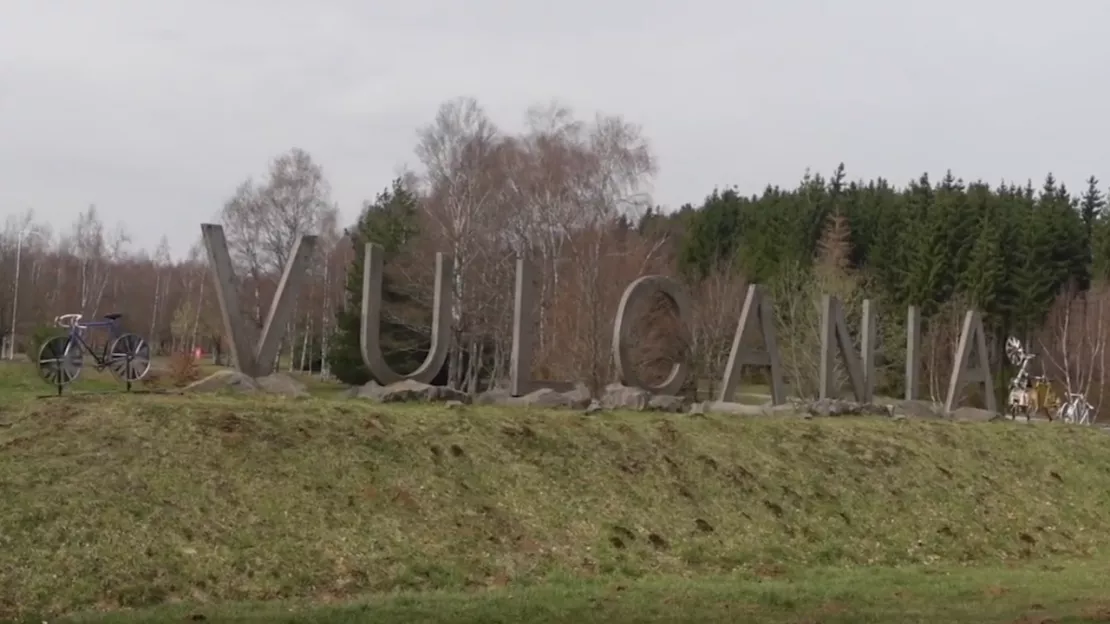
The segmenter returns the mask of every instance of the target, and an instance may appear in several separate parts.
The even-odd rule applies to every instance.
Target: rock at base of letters
[[[901,400],[893,402],[892,408],[893,415],[900,416],[911,419],[945,419],[946,417],[943,406],[938,403],[921,400]]]
[[[974,422],[988,422],[1003,419],[1002,415],[988,410],[971,407],[960,407],[953,411],[951,416],[954,420]]]
[[[589,389],[584,384],[578,383],[573,389],[563,392],[559,392],[550,388],[541,388],[519,397],[513,397],[508,389],[500,388],[495,388],[479,394],[475,400],[476,404],[487,405],[520,406],[543,408],[561,408],[584,409],[588,407],[591,401],[591,395]]]
[[[185,387],[182,392],[197,393],[209,393],[230,390],[236,392],[251,393],[259,391],[260,387],[254,379],[238,371],[228,369],[218,371]]]
[[[568,401],[561,393],[549,388],[541,388],[520,397],[516,397],[508,403],[518,405],[524,405],[536,407],[568,407]]]
[[[579,382],[575,384],[574,388],[568,391],[561,393],[568,401],[568,407],[575,409],[587,409],[594,401],[590,389],[584,384]]]
[[[375,399],[378,393],[382,387],[375,381],[372,380],[361,386],[349,386],[345,392],[346,398],[360,398]]]
[[[474,399],[474,403],[478,405],[505,405],[510,404],[513,398],[509,390],[504,388],[496,387],[488,390],[477,395]]]
[[[444,386],[435,386],[411,380],[404,380],[386,386],[382,386],[372,381],[357,389],[355,396],[373,400],[383,403],[406,402],[436,402],[457,401],[464,404],[470,404],[470,397],[464,392]]]
[[[893,411],[887,406],[870,403],[859,403],[847,400],[826,398],[815,401],[806,406],[805,412],[815,417],[873,416],[891,417]]]
[[[182,392],[202,393],[226,391],[245,393],[261,392],[290,397],[304,397],[308,396],[307,388],[303,383],[284,373],[275,373],[259,378],[252,378],[238,371],[228,369],[218,371],[185,387]]]
[[[684,397],[668,395],[654,395],[648,391],[640,388],[630,387],[615,383],[609,385],[605,388],[600,401],[601,406],[606,409],[619,410],[669,412],[677,413],[686,411],[690,402]]]
[[[648,411],[654,411],[674,413],[682,413],[687,411],[690,402],[686,397],[671,395],[656,394],[651,396],[648,402]]]
[[[600,399],[601,405],[606,409],[614,409],[640,411],[645,410],[651,397],[651,393],[640,388],[630,387],[615,383],[606,386]]]
[[[514,397],[508,404],[537,407],[585,409],[590,404],[591,398],[589,390],[583,384],[579,384],[574,388],[565,392],[561,392],[548,388],[542,388],[520,397]]]
[[[712,401],[708,401],[703,404],[705,411],[713,413],[734,415],[739,416],[770,416],[778,412],[768,404],[760,405],[754,405],[731,402]],[[778,408],[783,408],[786,413],[792,413],[794,410],[793,406],[787,405],[783,406],[775,406]]]
[[[261,390],[267,393],[280,395],[290,397],[305,397],[309,396],[306,385],[289,375],[282,373],[274,373],[263,377],[256,378],[254,381]]]

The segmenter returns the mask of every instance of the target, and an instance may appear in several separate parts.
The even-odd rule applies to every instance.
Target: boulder
[[[574,398],[567,393],[562,393],[550,388],[541,388],[520,397],[509,397],[504,404],[529,406],[533,407],[554,408],[560,407],[565,408],[574,407]]]
[[[754,405],[735,402],[707,401],[704,405],[704,409],[709,412],[742,416],[789,416],[797,414],[798,408],[792,404],[772,405],[769,401],[759,405]]]
[[[999,413],[972,407],[960,407],[950,413],[946,412],[942,404],[924,400],[899,400],[892,403],[892,414],[914,419],[956,420],[974,422],[986,422],[1005,419],[1005,416]]]
[[[687,411],[690,402],[686,397],[671,395],[656,394],[649,398],[647,409],[653,411],[677,413],[681,413]]]
[[[238,371],[230,369],[218,371],[183,388],[182,392],[206,393],[227,390],[246,393],[252,393],[260,390],[258,383],[250,377]]]
[[[617,383],[607,385],[600,399],[601,406],[607,409],[642,411],[647,408],[651,397],[651,393],[640,388],[625,386]]]
[[[975,422],[988,422],[998,420],[1002,420],[1003,416],[999,413],[972,407],[960,407],[952,412],[951,417],[956,420]]]
[[[606,409],[644,411],[671,412],[675,413],[684,412],[688,409],[690,402],[686,397],[671,395],[655,394],[640,388],[624,386],[618,383],[607,385],[602,394],[599,404]]]
[[[549,388],[541,388],[520,397],[508,397],[503,404],[512,405],[525,405],[537,407],[569,407],[567,399],[561,393]]]
[[[348,387],[344,394],[348,398],[360,398],[375,399],[381,387],[376,381],[372,380],[361,386],[352,386]]]
[[[478,404],[489,405],[501,405],[526,406],[544,408],[562,408],[585,409],[590,405],[591,397],[589,389],[583,384],[579,383],[572,389],[562,392],[549,388],[541,388],[520,397],[513,397],[507,388],[494,388],[479,395],[475,400]]]
[[[474,399],[474,404],[485,405],[505,405],[510,404],[513,398],[509,390],[504,388],[493,388],[477,395]]]
[[[894,415],[900,415],[908,418],[921,419],[942,419],[947,417],[945,413],[942,405],[931,401],[917,400],[899,400],[893,402],[891,407]]]
[[[590,389],[583,383],[576,383],[572,389],[562,393],[569,403],[568,407],[576,409],[585,409],[591,405],[594,401]]]
[[[254,380],[256,384],[262,391],[273,394],[277,394],[290,397],[305,397],[309,396],[306,385],[298,380],[287,374],[281,373],[274,373],[269,375],[257,378]]]
[[[470,404],[470,397],[464,392],[444,386],[435,386],[412,380],[404,380],[386,386],[382,386],[372,381],[363,386],[356,391],[355,396],[372,400],[383,403],[406,402],[438,402],[455,401],[465,404]]]
[[[304,397],[309,395],[305,384],[285,373],[275,373],[257,378],[252,378],[238,371],[231,369],[225,369],[216,372],[183,388],[181,392],[194,392],[198,393],[217,392],[227,390],[243,393],[262,392],[291,397]]]
[[[814,417],[872,416],[879,416],[888,417],[892,416],[892,410],[887,406],[870,403],[860,403],[853,401],[838,399],[827,398],[814,401],[806,405],[804,411]]]

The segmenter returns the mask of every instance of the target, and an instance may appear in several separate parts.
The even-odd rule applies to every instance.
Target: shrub
[[[200,367],[194,354],[186,351],[178,351],[171,355],[169,361],[168,373],[169,379],[175,387],[182,387],[186,386],[200,378]]]
[[[37,364],[39,359],[39,353],[42,346],[52,337],[65,335],[65,329],[54,325],[39,325],[33,329],[25,344],[25,354],[31,362]]]

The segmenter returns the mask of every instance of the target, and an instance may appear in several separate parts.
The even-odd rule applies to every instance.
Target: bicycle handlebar
[[[77,313],[75,314],[66,314],[55,317],[55,324],[60,327],[71,328],[75,326],[79,323],[83,316],[82,314]]]

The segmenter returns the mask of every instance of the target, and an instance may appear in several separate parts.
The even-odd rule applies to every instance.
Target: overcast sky
[[[325,169],[346,222],[353,220],[361,203],[388,184],[401,163],[412,163],[416,129],[431,120],[439,103],[461,94],[475,97],[504,127],[518,126],[528,105],[557,97],[584,116],[598,111],[621,114],[644,128],[661,162],[654,198],[668,208],[699,201],[715,186],[735,185],[754,193],[768,183],[793,184],[807,167],[826,172],[843,160],[852,178],[882,175],[900,183],[925,171],[997,180],[1040,181],[1049,170],[1075,188],[1092,172],[1110,183],[1110,6],[1108,0],[930,0],[688,0],[665,2],[618,0],[407,0],[403,2],[336,0],[4,0],[0,4],[0,216],[34,209],[40,219],[65,229],[86,206],[94,202],[110,224],[124,220],[137,245],[153,247],[164,233],[180,257],[242,179],[261,174],[272,157],[296,145],[309,151]]]

